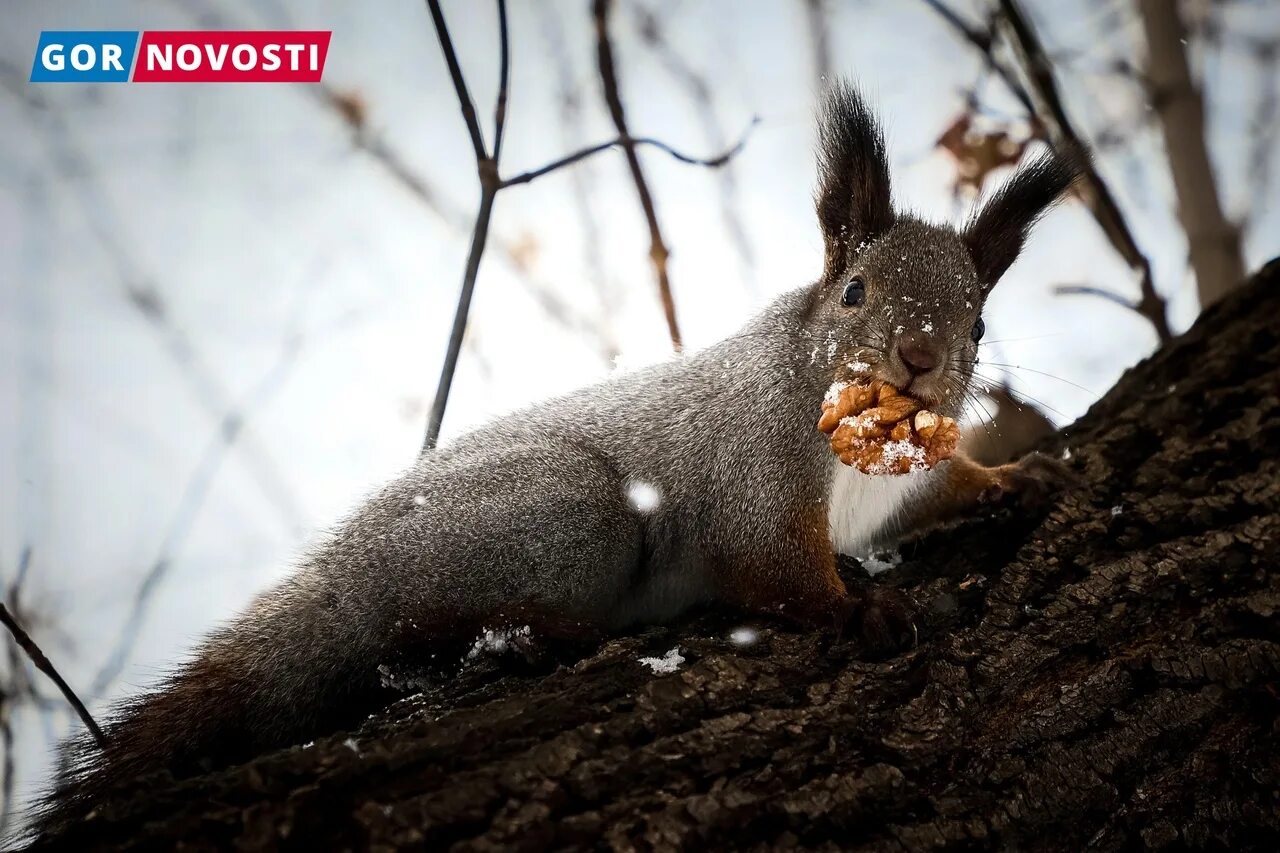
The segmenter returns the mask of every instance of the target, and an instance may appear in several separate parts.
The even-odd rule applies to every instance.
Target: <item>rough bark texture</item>
[[[1208,311],[1190,332],[1132,371],[1053,447],[1067,446],[1088,484],[1041,513],[1001,510],[934,533],[903,548],[904,563],[885,579],[910,591],[923,611],[919,646],[884,661],[866,660],[854,644],[723,613],[703,614],[676,626],[611,640],[578,662],[540,673],[472,663],[460,676],[373,717],[360,729],[184,783],[132,782],[72,834],[40,844],[42,850],[213,848],[374,849],[721,848],[923,849],[937,847],[1065,850],[1155,848],[1280,849],[1280,547],[1280,264],[1276,264]],[[687,661],[674,674],[656,675],[637,661],[678,646]],[[737,647],[728,634],[743,623],[760,628],[757,643]]]

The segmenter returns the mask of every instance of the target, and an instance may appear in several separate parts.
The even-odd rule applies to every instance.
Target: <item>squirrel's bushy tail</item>
[[[259,601],[248,613],[215,633],[198,650],[193,660],[153,691],[124,704],[105,722],[106,747],[101,749],[87,735],[66,746],[62,774],[53,792],[34,813],[31,831],[37,835],[56,834],[91,811],[111,792],[162,771],[178,779],[241,762],[268,750],[295,744],[352,724],[387,699],[376,668],[386,640],[376,626],[341,612],[340,596],[313,588],[303,580],[291,580]]]

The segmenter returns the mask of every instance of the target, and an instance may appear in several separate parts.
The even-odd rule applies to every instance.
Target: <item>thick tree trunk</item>
[[[364,728],[179,785],[134,781],[69,836],[43,843],[39,849],[218,847],[324,849],[617,847],[900,849],[943,847],[1060,850],[1183,847],[1280,849],[1280,567],[1280,264],[1274,263],[1255,280],[1209,310],[1190,332],[1132,371],[1084,419],[1055,439],[1055,451],[1067,446],[1087,483],[1043,513],[1002,510],[929,535],[903,549],[904,564],[885,579],[910,591],[923,610],[919,646],[884,661],[866,660],[855,644],[721,613],[705,614],[680,625],[610,641],[579,662],[548,673],[503,673],[472,665],[461,676],[370,719]],[[674,674],[657,675],[637,660],[677,647],[686,660]],[[736,645],[729,633],[744,622],[760,629],[754,644]]]

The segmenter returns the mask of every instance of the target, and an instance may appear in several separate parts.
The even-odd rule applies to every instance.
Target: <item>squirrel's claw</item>
[[[1031,452],[1015,462],[996,468],[997,474],[990,486],[983,490],[979,497],[982,502],[993,503],[1013,498],[1023,505],[1032,506],[1042,506],[1057,492],[1080,485],[1082,481],[1080,476],[1065,462],[1038,452]]]
[[[918,633],[915,621],[916,604],[909,595],[892,587],[870,586],[865,588],[853,590],[846,598],[837,619],[836,631],[839,640],[852,633],[870,651],[876,654],[886,654],[917,645]]]

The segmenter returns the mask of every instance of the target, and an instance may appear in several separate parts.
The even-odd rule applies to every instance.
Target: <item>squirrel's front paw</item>
[[[846,598],[838,618],[837,633],[840,638],[852,634],[874,653],[886,653],[916,645],[918,635],[915,620],[916,604],[909,595],[891,587],[881,586],[870,586],[852,590]]]
[[[1079,475],[1065,462],[1038,452],[1031,452],[1016,462],[994,468],[995,475],[991,484],[980,493],[979,500],[983,502],[998,502],[1012,497],[1022,504],[1032,506],[1041,506],[1054,494],[1062,490],[1080,485],[1082,481]]]

